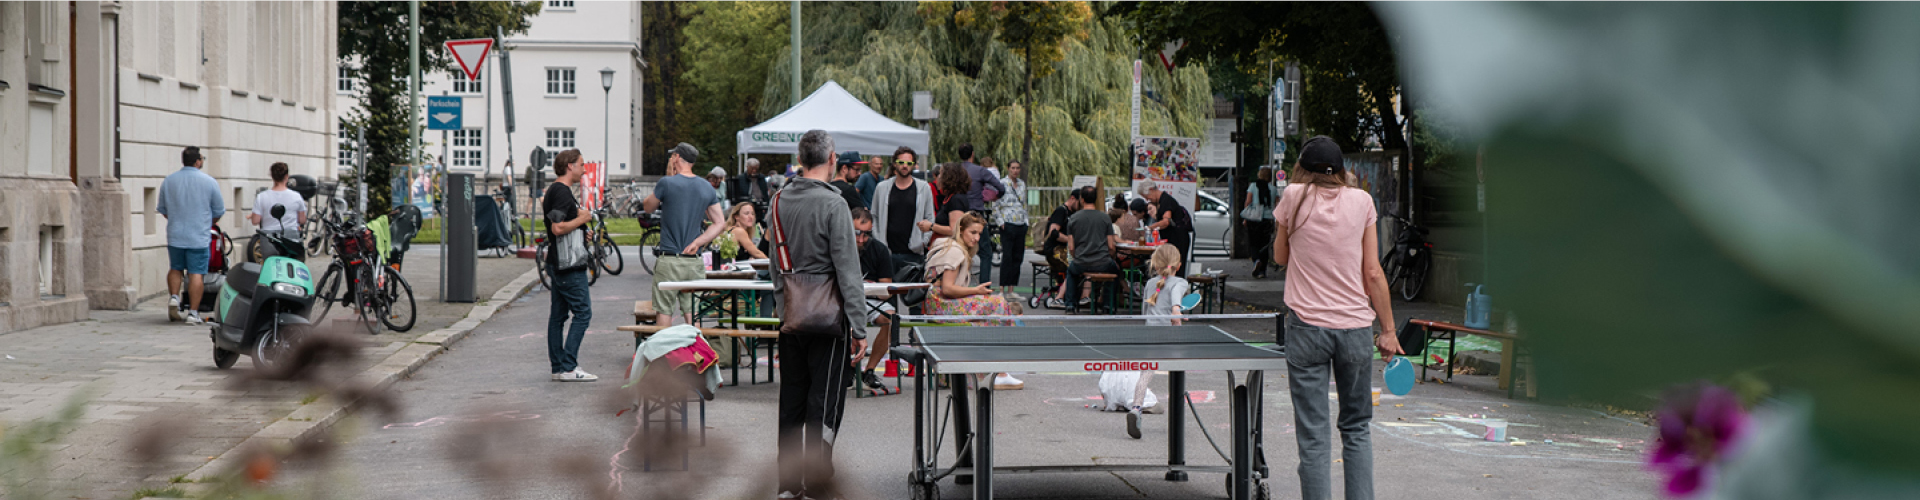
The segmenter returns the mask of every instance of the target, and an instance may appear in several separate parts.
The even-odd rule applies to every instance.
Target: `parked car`
[[[1191,209],[1195,230],[1193,249],[1196,257],[1224,258],[1228,256],[1234,223],[1229,203],[1204,191],[1197,191],[1195,198],[1196,206]],[[1136,195],[1130,191],[1126,191],[1127,200],[1131,201]]]

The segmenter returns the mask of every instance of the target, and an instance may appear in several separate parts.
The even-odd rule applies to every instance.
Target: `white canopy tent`
[[[770,120],[737,133],[738,154],[796,154],[798,141],[808,130],[825,130],[833,136],[836,152],[856,151],[866,156],[889,156],[900,146],[911,147],[923,157],[928,153],[929,137],[927,132],[894,121],[868,107],[835,82],[829,81],[796,105]]]

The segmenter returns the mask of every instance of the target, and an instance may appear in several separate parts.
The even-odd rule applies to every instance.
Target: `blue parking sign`
[[[463,98],[456,96],[429,96],[427,102],[427,130],[459,130],[463,128],[462,120]]]

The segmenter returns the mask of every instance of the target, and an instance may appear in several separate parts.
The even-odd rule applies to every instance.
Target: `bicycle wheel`
[[[1390,290],[1399,286],[1403,280],[1402,275],[1404,259],[1402,255],[1403,251],[1397,247],[1381,258],[1381,266],[1383,273],[1388,278]]]
[[[644,229],[641,234],[639,245],[639,255],[638,259],[643,269],[650,275],[654,272],[654,265],[658,258],[654,253],[654,249],[658,245],[660,234],[657,228]]]
[[[601,232],[596,239],[596,251],[601,266],[608,274],[617,276],[624,270],[624,259],[618,246],[607,232]]]
[[[410,285],[397,271],[389,267],[383,267],[385,276],[380,289],[381,299],[384,305],[381,316],[381,321],[390,331],[405,332],[411,329],[417,318],[414,295]]]
[[[315,290],[317,303],[310,314],[309,319],[313,324],[321,325],[334,303],[342,301],[341,288],[344,272],[342,266],[336,262],[329,265],[327,269],[316,283]]]
[[[586,270],[589,275],[589,286],[596,284],[602,273],[601,268],[603,265],[596,251],[588,251],[588,256],[589,262],[587,263]]]
[[[366,329],[369,334],[377,335],[379,332],[376,326],[383,310],[377,290],[377,286],[371,265],[359,265],[353,272],[354,278],[351,288],[357,315],[357,321]]]
[[[1431,263],[1431,255],[1425,251],[1421,251],[1418,255],[1410,257],[1411,261],[1406,267],[1405,281],[1401,288],[1401,295],[1404,300],[1411,301],[1420,294],[1427,279]]]
[[[535,259],[536,269],[541,285],[547,289],[552,291],[552,283],[546,263],[547,246],[541,245],[536,250]]]

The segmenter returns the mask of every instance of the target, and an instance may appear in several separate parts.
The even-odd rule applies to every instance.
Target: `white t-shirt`
[[[269,190],[258,193],[251,213],[262,217],[259,229],[270,231],[288,229],[300,229],[298,214],[308,211],[307,205],[299,193],[291,190]],[[270,214],[272,207],[277,204],[287,207],[283,218],[275,220]]]

